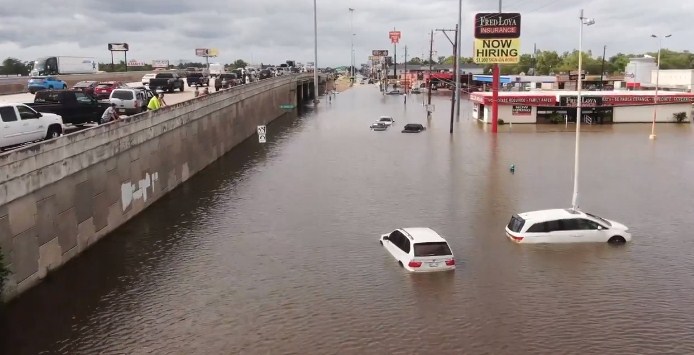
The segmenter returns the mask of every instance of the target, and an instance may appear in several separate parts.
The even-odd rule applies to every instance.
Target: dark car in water
[[[410,123],[405,125],[402,131],[402,133],[418,133],[423,131],[426,129],[422,124],[418,124]]]

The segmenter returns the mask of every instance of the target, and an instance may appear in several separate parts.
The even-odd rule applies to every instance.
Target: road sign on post
[[[257,126],[257,134],[258,132],[259,143],[266,143],[266,126],[264,125],[261,125]]]
[[[516,38],[520,38],[521,26],[521,17],[520,13],[477,13],[475,17],[475,38],[480,39]]]
[[[372,50],[372,55],[374,56],[381,57],[388,56],[388,50]]]
[[[389,34],[389,38],[391,39],[391,43],[396,44],[398,44],[401,37],[401,32],[399,31],[390,31]]]
[[[520,39],[514,38],[516,39],[475,39],[473,62],[480,64],[500,63],[505,64],[518,63],[520,60]]]

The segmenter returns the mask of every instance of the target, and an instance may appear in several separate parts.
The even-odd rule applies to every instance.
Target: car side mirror
[[[384,238],[383,236],[383,240],[389,240],[389,236],[385,236]]]
[[[38,112],[37,113],[37,118],[43,117],[42,113]]]

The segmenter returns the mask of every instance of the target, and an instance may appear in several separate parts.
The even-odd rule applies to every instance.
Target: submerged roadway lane
[[[571,199],[574,133],[560,125],[502,125],[496,138],[483,126],[469,119],[468,103],[452,137],[448,132],[448,98],[435,96],[436,114],[429,123],[415,95],[404,106],[402,96],[381,96],[374,85],[357,85],[299,117],[288,116],[268,126],[268,144],[260,145],[254,136],[5,308],[0,318],[0,354],[37,354],[155,353],[160,354],[262,354],[271,353],[336,354],[440,353],[451,354],[694,354],[694,304],[692,216],[694,138],[690,125],[659,125],[657,142],[648,141],[649,125],[619,125],[584,127],[580,202],[583,209],[629,224],[635,237],[632,244],[614,247],[606,244],[549,246],[516,245],[505,238],[504,228],[513,212],[568,206]],[[447,237],[459,263],[455,273],[408,275],[378,243],[378,235],[405,226],[428,226]],[[368,125],[384,113],[396,118],[395,126],[384,132],[370,132]],[[400,130],[406,122],[421,122],[429,128],[421,134],[401,134]]]

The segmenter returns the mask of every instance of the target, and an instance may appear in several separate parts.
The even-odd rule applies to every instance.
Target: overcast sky
[[[313,0],[216,0],[194,1],[170,0],[40,0],[23,3],[12,0],[0,0],[0,57],[14,56],[25,61],[48,55],[89,56],[110,63],[107,42],[128,42],[131,48],[127,58],[149,62],[154,59],[167,59],[174,63],[182,59],[195,60],[194,49],[207,47],[218,48],[221,55],[214,61],[227,62],[240,58],[249,62],[278,64],[290,59],[305,63],[313,60]],[[597,23],[584,30],[584,48],[600,54],[606,44],[608,57],[618,52],[640,52],[657,50],[657,42],[649,36],[653,33],[674,34],[664,42],[664,47],[679,50],[690,49],[694,32],[690,22],[694,7],[693,0],[504,0],[504,12],[520,12],[522,16],[521,42],[524,52],[531,52],[535,42],[539,49],[567,51],[578,47],[578,10],[583,7],[587,17],[594,17]],[[348,65],[350,61],[350,7],[355,9],[353,14],[354,44],[358,63],[365,62],[372,49],[393,49],[387,33],[394,28],[403,32],[398,51],[398,63],[404,59],[404,46],[408,47],[408,57],[428,55],[430,29],[454,27],[457,21],[457,0],[318,0],[318,62],[320,67]],[[463,0],[462,50],[464,56],[472,56],[473,18],[476,12],[494,12],[498,6],[498,0]],[[434,55],[451,55],[453,48],[441,32],[434,35]]]

